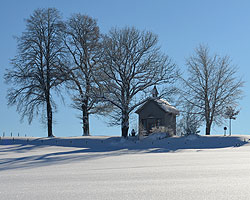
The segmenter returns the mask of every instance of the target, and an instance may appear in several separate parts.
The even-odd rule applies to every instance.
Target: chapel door
[[[150,133],[150,132],[152,129],[152,128],[156,126],[156,119],[154,118],[151,118],[147,119],[147,132]]]

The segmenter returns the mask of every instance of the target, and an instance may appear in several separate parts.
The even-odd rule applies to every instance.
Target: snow
[[[155,99],[155,100],[158,104],[159,106],[160,104],[161,108],[167,112],[176,114],[177,116],[179,113],[179,111],[167,101],[164,99]]]
[[[179,114],[179,110],[178,110],[167,101],[165,99],[152,97],[148,97],[146,102],[139,106],[139,107],[136,112],[136,113],[142,109],[149,101],[154,101],[166,112],[173,113],[177,115]]]
[[[155,141],[163,139],[164,139],[169,135],[166,133],[154,133],[150,134],[148,137],[144,138],[147,139]]]
[[[9,138],[1,138],[0,143],[0,199],[34,199],[38,200],[47,199],[75,199],[93,200],[151,199],[183,199],[187,200],[202,199],[210,200],[215,199],[225,200],[230,199],[250,199],[250,136],[194,136],[165,138],[162,134],[157,134],[140,140],[135,137],[130,137],[126,139],[118,137],[93,136],[60,138]]]

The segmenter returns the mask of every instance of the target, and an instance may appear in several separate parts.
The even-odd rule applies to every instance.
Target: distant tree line
[[[101,34],[96,20],[86,15],[74,14],[65,21],[57,9],[53,8],[46,9],[36,9],[26,21],[25,31],[17,39],[17,54],[11,61],[12,68],[7,70],[5,77],[6,83],[13,85],[8,91],[8,105],[17,105],[17,110],[21,115],[21,119],[27,117],[30,124],[35,116],[45,116],[49,138],[53,135],[53,113],[57,111],[57,105],[54,99],[54,95],[62,96],[63,87],[66,87],[72,101],[72,107],[80,111],[80,117],[83,128],[83,135],[90,135],[89,128],[89,114],[108,115],[114,124],[120,124],[122,136],[127,138],[129,127],[129,117],[138,106],[145,102],[144,94],[155,85],[159,85],[161,89],[161,96],[170,97],[178,93],[182,100],[179,106],[188,104],[188,111],[183,113],[195,115],[195,119],[206,122],[206,134],[210,134],[212,122],[219,123],[224,110],[225,106],[236,105],[237,101],[241,96],[242,80],[237,78],[236,69],[231,65],[229,57],[210,56],[206,46],[201,46],[196,50],[196,54],[187,60],[187,64],[189,75],[186,79],[182,77],[176,65],[166,54],[162,52],[158,44],[158,36],[149,31],[141,31],[133,27],[113,28],[106,34]],[[174,84],[178,81],[183,83],[178,90]],[[195,128],[198,124],[192,123]]]

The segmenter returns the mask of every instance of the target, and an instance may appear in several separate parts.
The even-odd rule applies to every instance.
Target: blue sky
[[[43,8],[54,7],[61,11],[64,19],[68,18],[72,13],[81,13],[89,15],[98,20],[98,24],[103,33],[107,33],[111,27],[115,27],[134,26],[142,30],[150,30],[159,36],[159,42],[163,51],[169,55],[181,70],[185,71],[185,59],[189,57],[193,52],[195,47],[202,43],[208,45],[212,53],[215,52],[221,55],[228,55],[232,58],[233,64],[239,68],[239,75],[245,81],[244,96],[239,105],[241,111],[236,121],[233,122],[233,133],[242,134],[250,134],[250,129],[249,125],[250,101],[250,86],[248,78],[250,70],[250,1],[246,0],[212,0],[208,1],[194,0],[177,0],[173,1],[167,0],[99,0],[45,0],[41,1],[29,0],[9,0],[0,2],[0,28],[1,26],[0,38],[0,136],[4,131],[7,135],[20,133],[20,135],[39,136],[43,137],[47,136],[46,128],[36,118],[30,126],[26,121],[20,124],[20,116],[16,112],[15,107],[7,107],[6,94],[8,86],[4,84],[3,77],[6,68],[10,68],[9,60],[15,56],[16,52],[16,42],[13,36],[19,36],[25,29],[25,24],[24,19],[29,17],[36,8]],[[70,101],[66,98],[65,106],[59,101],[58,111],[55,115],[54,134],[57,136],[74,136],[81,135],[82,131],[80,121],[76,118],[77,112],[69,107]],[[108,127],[103,118],[91,117],[90,122],[90,130],[92,135],[120,135],[120,127]],[[223,127],[214,127],[212,134],[222,133]],[[136,119],[130,124],[134,127],[136,123]],[[204,134],[204,127],[200,130]]]

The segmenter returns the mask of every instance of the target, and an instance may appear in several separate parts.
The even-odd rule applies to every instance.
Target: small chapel
[[[156,87],[155,85],[152,91],[152,96],[147,98],[145,103],[140,106],[135,112],[139,115],[139,134],[148,135],[152,133],[154,129],[159,128],[163,128],[171,135],[176,135],[176,116],[179,115],[179,112],[174,106],[170,105],[170,103],[163,99],[158,97],[158,92]]]

